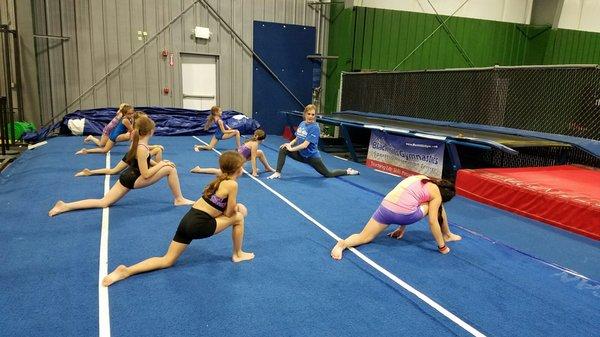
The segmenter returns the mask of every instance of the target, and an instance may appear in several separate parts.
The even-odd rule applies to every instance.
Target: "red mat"
[[[575,165],[565,165],[563,166],[522,168],[472,169],[459,170],[456,182],[456,189],[458,194],[474,200],[500,208],[562,228],[600,241],[600,170],[588,167]]]

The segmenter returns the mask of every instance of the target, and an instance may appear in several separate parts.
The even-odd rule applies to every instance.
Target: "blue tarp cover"
[[[216,130],[214,125],[207,131],[204,130],[204,125],[210,113],[210,110],[196,110],[176,108],[152,107],[136,107],[135,109],[146,113],[156,124],[155,136],[179,136],[212,134]],[[67,124],[70,119],[80,119],[85,118],[84,134],[89,134],[100,135],[105,125],[114,117],[117,110],[116,108],[97,108],[99,109],[78,110],[65,116],[62,120],[35,133],[28,133],[24,135],[23,140],[30,142],[36,142],[41,141],[49,137],[59,135],[71,135],[71,131],[68,129]],[[260,128],[260,124],[256,120],[247,117],[239,112],[231,110],[223,111],[222,118],[229,127],[239,130],[241,134],[252,134],[256,129]]]

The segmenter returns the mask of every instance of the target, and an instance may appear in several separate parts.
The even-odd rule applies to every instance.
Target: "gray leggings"
[[[322,161],[320,157],[305,158],[298,153],[300,152],[291,152],[284,148],[279,149],[276,171],[281,173],[283,167],[285,163],[286,158],[288,155],[295,160],[298,161],[309,164],[311,166],[320,174],[327,178],[340,176],[347,175],[347,171],[344,169],[337,169],[332,171],[328,170]]]

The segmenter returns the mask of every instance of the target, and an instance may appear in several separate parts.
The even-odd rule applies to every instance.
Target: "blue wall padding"
[[[204,125],[210,113],[210,110],[196,110],[176,108],[152,107],[136,107],[135,109],[146,113],[156,124],[155,136],[173,136],[204,135],[214,133],[215,129],[214,125],[209,128],[208,132],[204,130]],[[88,134],[101,135],[104,126],[109,123],[116,113],[117,108],[97,108],[99,109],[78,110],[65,116],[62,121],[58,122],[35,133],[29,133],[24,135],[24,140],[30,142],[36,142],[59,134],[66,135],[70,135],[71,133],[67,126],[68,120],[85,118],[84,134]],[[222,118],[229,127],[239,130],[241,134],[252,134],[256,129],[260,128],[260,124],[254,119],[245,117],[242,113],[231,110],[223,111]],[[246,118],[234,118],[234,116],[243,116]]]
[[[253,40],[254,49],[256,53],[301,102],[296,101],[255,57],[253,63],[253,118],[257,119],[268,134],[282,134],[285,124],[285,117],[277,112],[284,110],[303,110],[303,106],[311,102],[314,68],[320,66],[315,62],[307,59],[307,55],[314,54],[315,44],[315,27],[302,26],[258,21],[254,21]]]

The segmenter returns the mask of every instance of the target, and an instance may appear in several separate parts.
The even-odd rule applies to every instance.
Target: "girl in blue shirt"
[[[360,173],[352,168],[344,169],[338,169],[331,171],[325,166],[321,158],[318,148],[318,143],[320,136],[320,129],[316,120],[316,105],[310,104],[304,108],[304,121],[298,127],[295,134],[296,137],[291,142],[282,144],[279,151],[276,172],[267,178],[270,179],[276,179],[281,177],[281,171],[285,163],[286,158],[288,155],[294,159],[301,162],[307,163],[315,169],[319,173],[325,177],[334,177],[346,175],[356,175]]]

